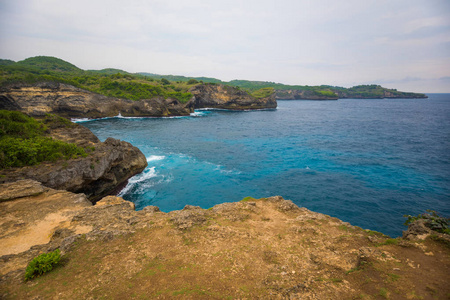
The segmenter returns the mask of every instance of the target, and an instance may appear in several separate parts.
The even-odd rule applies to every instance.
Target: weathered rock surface
[[[268,97],[258,99],[241,90],[234,87],[216,84],[203,84],[195,86],[189,90],[194,96],[189,102],[194,108],[213,108],[235,110],[264,109],[270,109],[278,107],[274,94]]]
[[[17,84],[7,87],[3,87],[0,91],[0,109],[15,110],[21,111],[31,116],[42,116],[48,113],[52,113],[67,118],[93,118],[114,117],[120,114],[127,117],[155,117],[189,115],[194,109],[188,105],[184,105],[177,100],[172,98],[165,99],[162,97],[158,97],[137,101],[108,97],[71,86],[66,84],[49,82],[31,85]]]
[[[20,180],[13,183],[9,183],[3,184],[0,190],[0,201],[6,201],[11,199],[15,199],[24,197],[38,195],[44,192],[44,187],[38,182],[31,180]]]
[[[43,188],[44,193],[0,202],[0,271],[0,297],[7,299],[48,298],[68,299],[83,298],[129,298],[130,288],[134,288],[132,298],[169,298],[179,295],[193,298],[302,299],[355,299],[361,296],[372,300],[385,294],[389,299],[420,298],[445,298],[449,290],[447,281],[450,264],[448,249],[428,239],[420,243],[409,242],[387,243],[388,238],[378,233],[376,244],[370,239],[375,233],[350,225],[332,217],[301,208],[279,196],[217,205],[208,210],[187,205],[183,210],[163,213],[155,206],[136,212],[133,204],[118,197],[108,196],[92,205],[83,195]],[[31,259],[41,253],[51,251],[59,248],[67,258],[58,271],[28,283],[23,282],[24,269]],[[23,245],[22,249],[9,247],[11,239],[16,239],[16,245]],[[35,239],[19,240],[31,236]]]
[[[88,147],[89,152],[87,157],[83,157],[67,160],[60,160],[56,162],[45,162],[38,165],[20,168],[12,168],[0,171],[0,183],[10,182],[22,179],[32,179],[40,182],[45,186],[57,189],[62,189],[74,192],[85,193],[93,202],[110,193],[119,186],[125,184],[128,179],[138,173],[142,172],[147,165],[146,159],[140,150],[129,143],[111,138],[109,138],[104,142],[100,142],[96,136],[88,129],[78,124],[73,124],[70,126],[57,126],[50,129],[48,135],[56,139],[76,144],[82,147]]]

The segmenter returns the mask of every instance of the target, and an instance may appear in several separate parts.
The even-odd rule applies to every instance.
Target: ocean
[[[429,94],[429,99],[341,99],[337,101],[305,101],[279,100],[277,109],[251,111],[199,110],[187,117],[161,118],[110,118],[81,122],[103,141],[108,137],[124,140],[140,148],[147,158],[148,166],[143,172],[130,179],[120,196],[135,203],[138,210],[150,205],[155,205],[165,212],[182,209],[187,204],[208,208],[220,203],[238,201],[247,196],[257,198],[280,195],[302,207],[330,215],[365,229],[375,230],[394,237],[400,236],[405,228],[403,214],[417,215],[431,209],[445,216],[450,216],[450,94]]]

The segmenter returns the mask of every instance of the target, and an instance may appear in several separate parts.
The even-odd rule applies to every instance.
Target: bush
[[[55,161],[61,158],[69,159],[81,156],[86,157],[87,155],[84,149],[74,144],[67,143],[53,139],[44,135],[47,126],[40,122],[22,113],[14,111],[0,111],[0,169],[12,167],[20,167],[37,164],[44,161]],[[51,126],[73,126],[67,119],[49,115],[43,121]]]
[[[425,226],[435,231],[442,233],[450,234],[450,227],[449,229],[450,218],[447,218],[439,216],[435,211],[431,210],[427,210],[427,213],[420,214],[417,216],[405,215],[404,217],[408,219],[405,221],[404,225],[408,226],[410,224],[419,219],[424,219],[425,221]]]
[[[189,85],[198,84],[199,82],[195,79],[191,79],[189,80],[188,80],[187,84]]]
[[[59,248],[54,251],[47,253],[42,254],[34,258],[28,265],[26,269],[25,276],[25,280],[30,280],[47,272],[51,271],[54,267],[56,265],[60,262],[61,257]]]

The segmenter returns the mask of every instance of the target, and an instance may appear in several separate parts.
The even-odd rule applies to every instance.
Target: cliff
[[[55,162],[45,162],[32,166],[11,168],[0,170],[0,182],[11,182],[21,179],[32,179],[40,182],[48,187],[86,194],[88,198],[94,201],[112,192],[119,186],[125,184],[127,179],[140,172],[147,166],[146,158],[139,149],[126,142],[110,138],[102,142],[88,129],[80,125],[66,121],[51,123],[46,135],[56,140],[72,143],[89,150],[87,157],[82,157],[67,160],[61,159]]]
[[[328,216],[301,208],[278,196],[260,199],[246,198],[239,202],[219,204],[207,210],[187,205],[183,210],[164,213],[152,205],[136,212],[133,204],[117,197],[107,196],[93,205],[83,195],[50,189],[32,181],[22,181],[14,184],[0,185],[0,298],[5,299],[41,299],[110,298],[114,299],[165,298],[212,299],[244,298],[249,299],[379,299],[444,299],[450,291],[447,281],[450,268],[450,249],[441,242],[443,234],[410,230],[405,238],[392,239],[380,233],[362,229]],[[63,252],[63,263],[53,271],[30,282],[23,282],[24,270],[28,262],[37,255],[58,248]]]
[[[236,110],[261,109],[270,109],[278,107],[274,94],[263,98],[256,98],[250,95],[246,92],[237,88],[229,86],[217,84],[202,84],[193,87],[188,91],[193,94],[193,97],[189,103],[195,108],[212,108]]]
[[[0,88],[0,109],[14,110],[18,110],[32,116],[42,116],[48,113],[52,113],[67,118],[94,118],[113,117],[118,115],[134,117],[150,117],[173,116],[188,115],[194,110],[191,106],[183,104],[173,98],[164,99],[164,97],[158,96],[151,99],[145,99],[138,101],[109,97],[78,88],[67,84],[51,82],[42,82],[34,84],[15,84]]]

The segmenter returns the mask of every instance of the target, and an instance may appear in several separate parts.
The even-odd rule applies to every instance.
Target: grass
[[[392,239],[388,239],[381,243],[376,244],[377,248],[378,246],[389,245],[398,245],[399,241],[398,239],[394,239],[390,238]]]
[[[382,298],[388,299],[389,295],[389,293],[387,289],[385,288],[381,288],[379,291],[379,296],[384,297]]]
[[[256,200],[256,199],[250,196],[248,196],[244,198],[239,202],[247,202]]]

